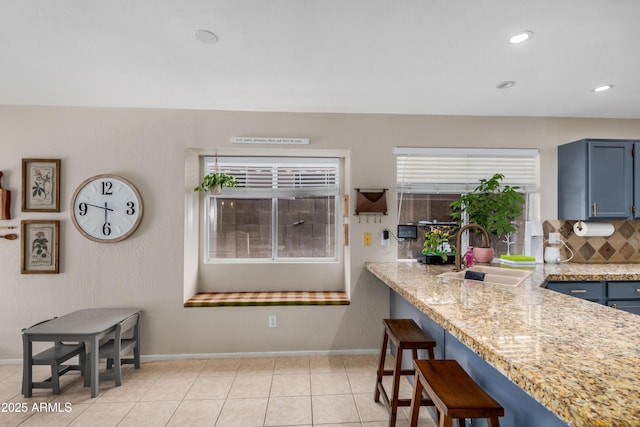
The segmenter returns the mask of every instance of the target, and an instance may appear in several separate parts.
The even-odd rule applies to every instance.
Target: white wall
[[[40,320],[82,308],[98,306],[130,306],[143,308],[143,355],[284,351],[318,351],[378,348],[381,335],[381,319],[388,314],[388,294],[386,288],[372,279],[363,268],[364,261],[394,260],[395,247],[381,248],[378,236],[383,228],[395,229],[394,197],[389,201],[391,211],[382,224],[360,223],[351,216],[351,305],[335,307],[257,307],[183,308],[184,214],[185,185],[184,154],[186,147],[226,147],[231,136],[310,137],[310,149],[339,149],[351,151],[351,187],[395,189],[394,146],[501,147],[533,147],[541,149],[542,219],[556,219],[556,145],[584,137],[640,138],[640,120],[602,120],[377,115],[258,113],[202,111],[28,107],[0,107],[0,170],[4,172],[2,187],[12,191],[12,219],[0,225],[19,225],[22,219],[61,219],[60,275],[20,275],[20,241],[0,240],[0,360],[21,358],[21,328]],[[104,173],[120,174],[133,182],[141,193],[146,207],[142,224],[132,237],[117,244],[100,244],[87,240],[74,229],[69,216],[70,198],[75,188],[87,177]],[[61,213],[21,213],[21,158],[62,158]],[[371,247],[362,247],[362,233],[373,232],[374,241]],[[278,329],[267,328],[267,315],[278,315]]]

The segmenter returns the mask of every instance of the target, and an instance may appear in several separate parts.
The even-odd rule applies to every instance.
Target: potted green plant
[[[238,183],[235,177],[230,175],[227,175],[223,173],[209,173],[203,177],[202,181],[198,186],[194,188],[194,191],[209,191],[213,194],[220,194],[222,187],[237,187]]]
[[[451,227],[447,226],[442,226],[438,227],[432,227],[427,231],[425,233],[425,240],[422,253],[426,256],[425,260],[428,265],[430,262],[431,257],[440,257],[441,263],[447,263],[449,259],[449,255],[455,255],[455,246],[449,244],[449,240],[453,237]]]
[[[516,232],[516,228],[512,221],[521,215],[524,202],[524,197],[517,191],[520,187],[506,185],[502,186],[500,181],[504,179],[504,174],[497,173],[488,179],[481,179],[480,184],[472,192],[464,194],[457,200],[453,201],[450,205],[452,212],[451,217],[461,223],[465,213],[469,223],[477,224],[486,229],[492,239],[497,242],[506,233]],[[474,257],[476,254],[476,248],[474,248]]]

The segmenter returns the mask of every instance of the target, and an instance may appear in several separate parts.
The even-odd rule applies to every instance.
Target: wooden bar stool
[[[487,418],[489,427],[499,427],[499,417],[504,416],[504,408],[490,396],[480,387],[473,380],[455,360],[414,360],[415,375],[413,396],[411,408],[411,427],[416,427],[420,408],[415,402],[422,400],[423,389],[433,402],[440,414],[439,427],[451,427],[453,419],[458,419],[459,426],[463,427],[466,418]]]
[[[417,359],[419,350],[427,350],[429,359],[434,359],[434,349],[436,342],[429,334],[421,330],[417,324],[411,319],[383,319],[384,332],[374,398],[374,402],[379,402],[381,395],[385,405],[390,413],[389,427],[395,426],[398,406],[411,406],[412,399],[399,399],[399,390],[401,375],[415,375],[415,369],[402,370],[402,357],[404,350],[412,350],[413,359]],[[396,358],[394,370],[384,370],[387,349],[389,339],[393,342],[396,349]],[[393,376],[393,384],[390,397],[384,388],[382,380],[384,376]],[[433,406],[433,402],[426,399],[421,399],[420,406]]]

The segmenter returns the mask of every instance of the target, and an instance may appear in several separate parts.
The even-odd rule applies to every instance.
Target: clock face
[[[92,177],[84,181],[76,190],[72,198],[72,219],[75,226],[85,237],[96,242],[109,243],[121,241],[130,236],[137,228],[141,221],[143,213],[143,204],[139,193],[133,184],[120,176],[106,174]]]

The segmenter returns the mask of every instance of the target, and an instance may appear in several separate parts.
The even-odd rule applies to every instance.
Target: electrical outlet
[[[366,246],[370,246],[372,241],[372,236],[370,232],[365,232],[363,236],[363,245]]]
[[[388,248],[389,246],[389,231],[390,230],[386,229],[381,233],[381,246],[385,248]]]
[[[561,237],[560,233],[549,233],[549,235],[548,240],[549,244],[557,244],[561,243]]]
[[[268,317],[268,324],[269,328],[276,328],[277,326],[277,317],[274,315],[272,315]]]

